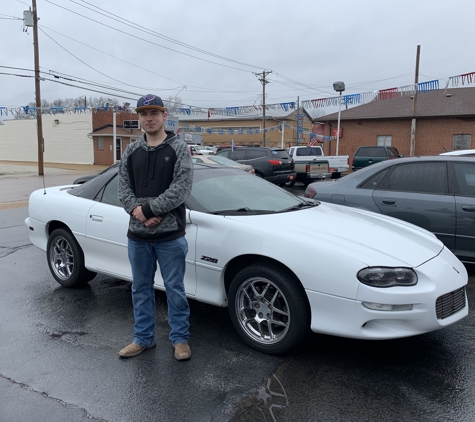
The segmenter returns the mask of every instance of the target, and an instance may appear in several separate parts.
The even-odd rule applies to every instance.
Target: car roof
[[[451,155],[458,156],[462,155],[471,156],[475,156],[475,149],[466,149],[464,150],[458,150],[450,151],[439,154],[440,155],[445,155],[443,156]]]

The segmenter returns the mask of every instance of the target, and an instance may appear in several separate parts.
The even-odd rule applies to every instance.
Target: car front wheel
[[[309,309],[304,291],[298,285],[298,281],[294,276],[270,263],[266,264],[262,263],[252,265],[240,271],[235,277],[231,284],[229,292],[229,311],[232,322],[239,335],[248,345],[261,352],[272,354],[282,353],[296,346],[304,337],[309,327],[310,317]]]
[[[56,281],[65,287],[78,287],[86,284],[95,277],[96,273],[90,271],[85,268],[84,261],[84,254],[74,236],[67,229],[56,229],[51,234],[48,240],[47,249],[47,259],[49,268]]]

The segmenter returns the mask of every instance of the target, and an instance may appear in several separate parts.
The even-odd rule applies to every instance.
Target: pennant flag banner
[[[440,89],[439,88],[439,82],[438,80],[435,80],[426,82],[420,83],[418,83],[418,91],[423,92],[427,92]]]
[[[362,93],[301,101],[301,106],[305,109],[318,109],[340,105],[351,106],[368,103],[377,100],[386,100],[404,96],[412,96],[417,92],[424,93],[439,89],[439,80],[433,80],[427,82]],[[188,105],[178,107],[165,101],[167,107],[170,113],[177,115],[197,116],[198,117],[207,116],[209,120],[212,115],[221,116],[244,116],[260,114],[264,110],[276,110],[288,112],[299,108],[296,102],[289,102],[261,105],[253,105],[233,107],[211,108],[196,107]],[[108,112],[110,107],[115,112],[134,110],[127,107],[105,105],[101,107],[94,108],[86,107],[53,107],[40,110],[44,114],[97,112],[102,110]],[[475,83],[475,71],[450,77],[445,88],[449,86],[468,85]],[[0,115],[6,115],[10,112],[17,115],[21,115],[21,110],[26,115],[32,116],[36,114],[36,107],[28,106],[23,106],[15,108],[0,107]]]
[[[461,81],[462,86],[463,85],[469,85],[475,82],[475,72],[470,72],[472,73],[468,73],[450,77],[447,82],[445,89],[447,89],[450,84],[453,87],[457,87]]]

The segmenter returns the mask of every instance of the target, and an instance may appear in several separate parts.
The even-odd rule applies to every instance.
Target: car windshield
[[[249,174],[241,171],[213,174],[218,172],[197,172],[195,174],[195,179],[190,197],[186,201],[189,207],[198,211],[228,215],[246,215],[275,213],[301,209],[307,207],[315,206],[315,202],[308,202],[293,195],[273,184]]]
[[[299,198],[279,187],[249,173],[231,167],[221,166],[212,167],[200,164],[195,164],[194,179],[192,191],[186,202],[188,208],[201,212],[228,215],[245,215],[266,214],[293,211],[316,206],[319,202],[311,199]],[[117,168],[96,177],[88,182],[71,188],[68,193],[75,196],[108,203],[114,205],[121,206],[117,196]]]

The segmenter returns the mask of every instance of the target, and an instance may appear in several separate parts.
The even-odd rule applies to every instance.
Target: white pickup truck
[[[287,150],[290,156],[295,161],[295,170],[297,174],[296,180],[288,182],[287,186],[292,186],[291,183],[295,184],[295,181],[301,181],[304,185],[316,180],[309,180],[307,172],[308,166],[316,162],[326,161],[328,164],[328,168],[326,172],[322,172],[318,178],[339,178],[341,173],[349,170],[349,155],[329,156],[325,156],[322,147],[318,146],[294,146]]]

